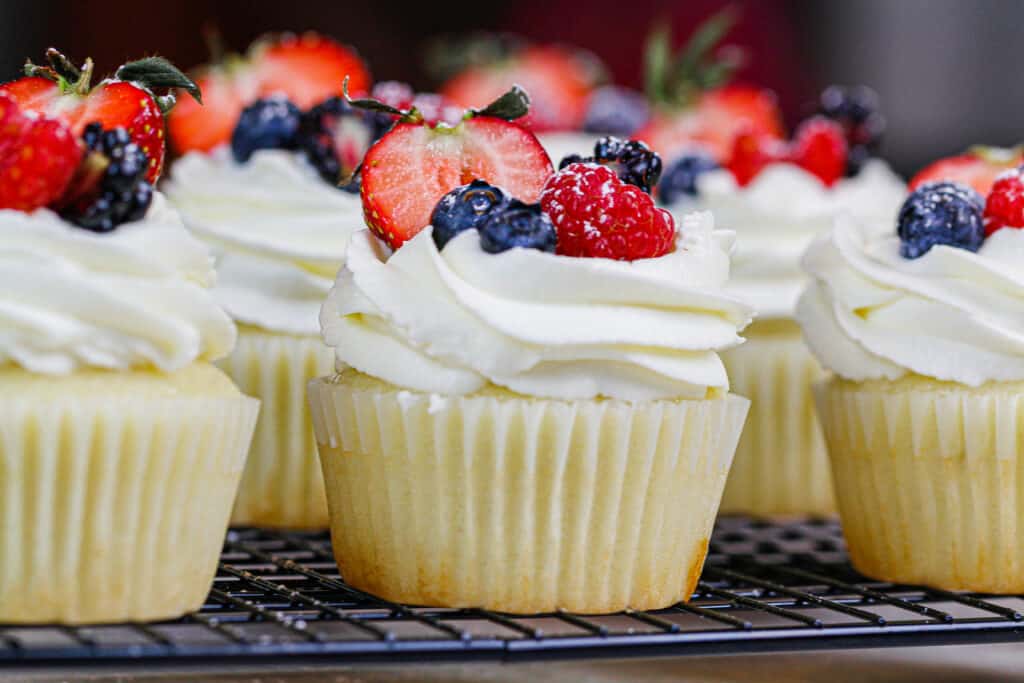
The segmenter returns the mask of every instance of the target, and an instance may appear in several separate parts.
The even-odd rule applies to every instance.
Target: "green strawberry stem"
[[[372,98],[368,98],[352,99],[348,90],[349,78],[346,74],[343,84],[342,90],[345,101],[351,106],[355,108],[370,111],[391,114],[399,117],[399,121],[403,123],[420,123],[424,120],[422,115],[414,106],[407,110],[402,110]]]
[[[489,116],[511,121],[524,116],[528,113],[530,105],[530,99],[527,93],[519,85],[514,85],[511,89],[482,109],[469,109],[464,118],[470,118],[478,116]]]
[[[30,60],[26,62],[24,69],[25,75],[31,77],[42,77],[57,83],[62,93],[67,94],[87,95],[90,89],[94,66],[92,59],[87,59],[81,68],[77,67],[65,56],[54,48],[49,48],[46,53],[49,66],[36,65]]]

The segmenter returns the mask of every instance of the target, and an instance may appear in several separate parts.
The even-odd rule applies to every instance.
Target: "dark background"
[[[889,127],[883,152],[902,173],[909,173],[930,160],[978,143],[1012,145],[1024,139],[1024,78],[1020,73],[1024,0],[755,0],[731,2],[743,12],[732,42],[746,46],[752,59],[742,78],[776,89],[791,124],[806,112],[817,91],[829,83],[867,83],[880,93]],[[673,22],[678,38],[724,3],[713,0],[674,1],[638,0],[522,0],[513,3],[494,0],[423,0],[413,3],[396,0],[342,0],[242,1],[167,0],[161,3],[121,0],[0,0],[0,81],[16,77],[26,57],[41,58],[46,46],[57,46],[76,59],[93,56],[101,72],[109,72],[128,59],[158,52],[185,68],[204,61],[207,53],[199,29],[206,22],[216,23],[230,48],[240,50],[264,31],[317,29],[358,47],[377,79],[407,79],[425,90],[433,85],[420,66],[423,48],[431,37],[480,29],[513,31],[539,40],[577,44],[600,55],[620,83],[639,86],[643,38],[658,16]]]

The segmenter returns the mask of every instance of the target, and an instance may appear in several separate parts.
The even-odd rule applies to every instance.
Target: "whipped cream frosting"
[[[918,259],[910,260],[899,255],[899,239],[892,232],[884,234],[846,218],[838,220],[834,230],[814,243],[804,258],[804,267],[813,279],[798,303],[797,315],[810,348],[826,367],[848,380],[897,379],[909,373],[974,386],[990,381],[1024,381],[1024,229],[1001,229],[988,238],[977,253],[949,246],[937,246]]]
[[[728,277],[732,233],[713,232],[711,214],[701,213],[685,217],[673,252],[659,258],[625,262],[594,258],[574,258],[521,248],[491,255],[482,251],[476,230],[464,231],[438,252],[428,227],[393,254],[367,230],[354,235],[342,270],[321,311],[321,324],[326,342],[335,349],[339,369],[347,366],[405,388],[441,394],[466,394],[494,384],[524,395],[569,399],[608,397],[630,400],[666,398],[705,398],[713,390],[727,391],[728,379],[717,352],[741,343],[738,331],[751,321],[752,310],[721,291]]]
[[[737,244],[728,291],[750,302],[757,310],[759,318],[791,318],[798,297],[807,280],[800,268],[800,257],[815,237],[829,230],[838,214],[849,213],[870,225],[892,225],[906,194],[905,183],[881,160],[870,160],[856,177],[842,179],[828,188],[816,176],[793,164],[780,163],[768,166],[745,187],[739,187],[731,173],[725,170],[703,174],[698,179],[699,198],[695,204],[683,205],[672,213],[699,208],[712,211],[719,226],[737,232]]]
[[[357,194],[347,193],[323,181],[300,154],[282,150],[259,150],[245,163],[236,163],[224,146],[209,154],[191,152],[176,162],[164,189],[190,229],[210,245],[217,259],[218,282],[214,291],[218,301],[236,321],[274,332],[308,335],[318,335],[318,312],[340,266],[351,234],[364,227],[361,201]]]
[[[31,213],[0,209],[0,366],[14,364],[36,373],[65,374],[87,367],[120,370],[149,367],[172,372],[199,360],[214,360],[228,354],[235,344],[235,327],[209,291],[216,277],[208,249],[188,233],[177,215],[158,193],[143,220],[121,225],[112,233],[98,234],[71,225],[49,210],[41,209]]]

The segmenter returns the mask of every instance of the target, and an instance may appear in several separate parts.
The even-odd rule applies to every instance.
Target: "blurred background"
[[[739,0],[728,3],[741,10],[741,20],[728,41],[746,47],[751,58],[740,79],[774,88],[791,124],[809,111],[818,92],[828,84],[868,84],[878,91],[889,126],[881,152],[905,175],[937,157],[952,154],[976,143],[1014,145],[1024,139],[1017,115],[1024,110],[1024,80],[1018,76],[1020,26],[1024,24],[1024,2],[1017,0]],[[252,39],[267,31],[316,29],[356,46],[370,65],[375,78],[405,80],[425,90],[433,86],[421,65],[425,44],[438,35],[483,30],[511,31],[538,40],[571,43],[591,50],[604,60],[619,84],[640,86],[643,38],[656,20],[670,22],[680,42],[699,21],[727,3],[711,0],[516,0],[449,0],[431,2],[316,0],[289,2],[253,0],[177,0],[165,3],[141,3],[136,0],[0,0],[0,80],[14,79],[28,56],[40,61],[47,46],[56,46],[77,60],[93,56],[100,72],[107,73],[129,59],[159,52],[184,68],[206,61],[207,52],[200,30],[205,23],[217,25],[229,49],[243,50]]]

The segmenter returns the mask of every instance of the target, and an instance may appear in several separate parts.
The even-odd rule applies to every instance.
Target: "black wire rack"
[[[850,567],[837,523],[813,520],[774,524],[738,518],[722,518],[717,525],[702,578],[691,601],[664,610],[586,617],[562,612],[518,617],[484,610],[425,608],[391,603],[353,589],[340,579],[327,535],[236,530],[228,534],[218,574],[206,605],[198,612],[176,622],[88,627],[0,627],[0,666],[78,660],[329,657],[341,660],[416,661],[432,659],[497,659],[660,655],[995,642],[1018,640],[1024,631],[1024,599],[1016,596],[991,597],[870,581]]]

